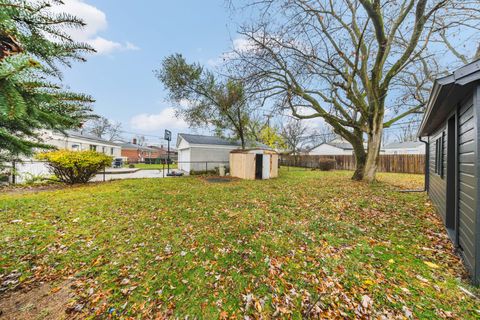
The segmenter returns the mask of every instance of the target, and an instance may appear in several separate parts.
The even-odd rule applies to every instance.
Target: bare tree
[[[398,1],[364,0],[251,0],[258,13],[253,22],[244,25],[239,32],[249,45],[236,50],[232,64],[238,72],[238,76],[243,78],[259,96],[273,100],[277,106],[288,108],[294,116],[300,119],[323,118],[341,136],[353,145],[357,167],[352,179],[371,181],[375,180],[384,128],[388,128],[401,119],[408,119],[422,112],[432,80],[438,73],[436,69],[435,49],[441,43],[441,31],[453,32],[475,26],[476,13],[480,5],[479,1],[441,0],[404,0]],[[364,147],[364,137],[367,137],[367,148]],[[438,45],[429,46],[435,40]]]
[[[416,135],[418,130],[418,126],[414,123],[410,122],[403,126],[402,126],[396,130],[395,135],[395,140],[399,142],[403,142],[414,141],[417,139]]]
[[[86,129],[89,133],[101,138],[111,141],[119,140],[122,138],[121,135],[122,128],[121,123],[117,122],[110,121],[110,120],[104,117],[100,117],[89,121],[86,125]]]
[[[293,155],[297,155],[299,150],[303,144],[306,140],[306,136],[308,131],[308,128],[301,120],[291,119],[287,122],[282,124],[280,134],[284,140],[286,144],[288,149]]]
[[[319,128],[314,129],[308,138],[309,143],[313,146],[317,146],[323,143],[325,143],[335,139],[339,137],[339,135],[335,133],[332,129],[332,127],[326,124],[324,124],[318,127]]]

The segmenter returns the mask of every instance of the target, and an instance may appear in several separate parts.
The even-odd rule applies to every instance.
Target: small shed
[[[230,176],[248,180],[278,178],[278,164],[279,160],[278,153],[272,150],[258,149],[237,149],[230,152]]]

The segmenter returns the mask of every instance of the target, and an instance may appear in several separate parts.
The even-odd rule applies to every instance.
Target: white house
[[[353,147],[350,143],[344,142],[340,143],[332,142],[327,142],[319,145],[311,149],[308,153],[308,155],[353,155]]]
[[[419,155],[425,154],[425,144],[419,141],[409,141],[405,142],[391,143],[384,147],[385,153],[386,154],[421,154]]]
[[[228,166],[230,151],[240,148],[241,146],[240,142],[226,140],[219,137],[178,133],[176,147],[178,151],[178,169],[188,173],[191,171],[205,171],[205,169],[212,170],[216,167],[223,165]]]
[[[106,154],[116,158],[121,156],[121,146],[114,143],[89,134],[71,130],[67,130],[65,134],[58,132],[48,131],[44,131],[40,134],[44,144],[51,145],[59,149],[64,149],[76,151],[92,150]],[[15,168],[16,174],[16,183],[24,183],[29,177],[47,176],[51,175],[47,166],[42,162],[32,159],[23,159],[21,163],[17,163]]]
[[[53,145],[59,149],[63,149],[77,151],[91,150],[99,152],[115,157],[121,157],[121,146],[117,144],[84,132],[71,130],[67,130],[65,134],[58,132],[47,131],[42,134],[42,138],[46,144]]]

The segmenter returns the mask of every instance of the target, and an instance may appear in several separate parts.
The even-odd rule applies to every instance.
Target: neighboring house
[[[346,142],[339,142],[334,141],[330,142],[326,142],[314,147],[308,151],[308,155],[353,155],[353,147],[350,143]]]
[[[178,168],[188,173],[191,171],[205,171],[205,169],[211,170],[223,164],[223,165],[228,166],[230,151],[241,148],[241,144],[239,142],[226,140],[219,137],[211,136],[197,135],[180,133],[177,137],[177,142],[176,147],[178,151]]]
[[[121,156],[127,159],[127,163],[140,163],[145,161],[145,158],[155,158],[157,151],[151,148],[146,146],[142,146],[138,144],[136,139],[133,139],[131,143],[127,142],[121,144]]]
[[[45,144],[51,145],[59,149],[63,149],[75,151],[81,151],[92,150],[106,154],[115,158],[121,156],[121,149],[120,145],[81,131],[68,130],[64,133],[49,131],[44,131],[39,134]],[[47,165],[43,162],[32,159],[22,159],[22,162],[16,164],[15,169],[16,172],[15,183],[24,183],[28,178],[43,176],[49,176],[51,173]]]
[[[52,145],[60,149],[64,149],[76,151],[80,151],[91,150],[99,152],[115,157],[120,157],[121,153],[121,147],[116,143],[103,139],[91,134],[81,131],[67,130],[65,134],[58,132],[47,131],[42,134],[42,138],[46,144]]]
[[[457,70],[452,74],[435,81],[422,123],[418,133],[418,137],[427,137],[429,145],[427,156],[426,185],[430,197],[442,219],[452,241],[462,254],[466,265],[475,284],[480,283],[480,172],[480,140],[479,136],[480,112],[480,59]]]
[[[150,145],[148,147],[154,150],[153,154],[152,155],[153,158],[167,159],[168,157],[168,148],[167,148],[162,145],[158,146]],[[178,153],[176,149],[170,148],[170,159],[177,159]]]
[[[425,154],[425,143],[424,143],[420,141],[409,141],[405,142],[402,142],[392,143],[385,145],[384,150],[384,154],[416,154],[421,155]]]

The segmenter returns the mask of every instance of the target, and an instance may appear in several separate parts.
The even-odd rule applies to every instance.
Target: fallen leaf
[[[425,261],[424,262],[425,264],[431,268],[436,269],[440,268],[439,267],[439,266],[431,262]]]

